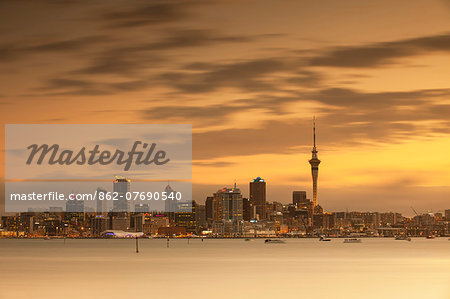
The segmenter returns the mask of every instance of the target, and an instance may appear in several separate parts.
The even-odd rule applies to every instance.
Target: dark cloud
[[[155,106],[141,111],[141,117],[146,120],[168,120],[177,121],[188,120],[197,124],[201,123],[202,125],[213,124],[220,124],[233,114],[245,112],[249,112],[254,109],[265,109],[267,113],[275,113],[279,115],[285,114],[289,112],[284,110],[283,105],[287,103],[299,102],[306,100],[299,96],[287,97],[265,95],[261,94],[256,98],[249,97],[245,98],[238,98],[228,101],[227,104],[207,105],[200,105],[196,106],[187,104],[181,106],[179,100],[172,105]],[[323,112],[327,109],[323,107]]]
[[[2,44],[4,45],[0,45],[0,62],[4,61],[8,61],[13,59],[18,56],[18,52],[12,45],[8,45]]]
[[[330,88],[328,89],[321,89],[316,92],[308,93],[307,96],[322,103],[339,107],[347,107],[362,109],[362,110],[367,109],[384,108],[388,107],[394,110],[398,105],[403,106],[413,106],[423,102],[423,99],[429,98],[450,96],[449,89],[420,90],[416,90],[401,92],[386,92],[364,93],[354,90],[346,88]]]
[[[81,49],[91,45],[96,44],[110,40],[108,37],[100,35],[94,35],[96,36],[91,36],[69,39],[52,41],[44,43],[40,43],[35,45],[31,45],[23,48],[25,51],[34,52],[50,52],[69,51],[73,51]]]
[[[164,119],[169,118],[176,119],[174,118],[184,119],[189,118],[202,119],[207,118],[222,119],[228,115],[239,110],[239,108],[231,106],[214,105],[212,106],[162,106],[158,107],[150,108],[144,111],[143,117],[147,119]]]
[[[125,3],[118,9],[104,13],[104,17],[109,27],[117,27],[126,28],[149,25],[161,24],[177,22],[187,18],[189,15],[188,8],[195,4],[200,3],[197,1],[152,1],[151,3],[138,7],[133,6],[128,8]]]
[[[115,48],[111,49],[108,49],[97,54],[88,61],[88,66],[82,68],[71,72],[76,75],[78,74],[87,75],[106,75],[110,74],[124,76],[135,74],[152,67],[157,67],[166,60],[162,57],[153,52],[151,55],[145,55],[141,50],[126,48]]]
[[[170,50],[189,47],[197,47],[210,46],[216,44],[235,42],[249,42],[255,40],[255,37],[247,36],[242,36],[224,35],[218,32],[210,30],[186,29],[181,30],[178,29],[167,32],[167,36],[160,41],[148,44],[141,47],[145,50]]]
[[[79,51],[91,47],[96,46],[100,43],[104,43],[110,39],[105,36],[96,35],[94,36],[90,36],[67,39],[56,39],[44,42],[23,42],[19,44],[0,44],[0,61],[11,61],[22,57],[26,55],[45,53],[65,53],[70,52],[79,54]]]
[[[346,47],[342,47],[334,49],[322,55],[317,56],[310,59],[310,65],[315,66],[345,67],[354,68],[364,68],[377,67],[395,63],[400,58],[440,51],[445,52],[450,52],[450,34],[444,34],[433,36],[416,38],[398,41],[378,43],[362,46]]]
[[[80,74],[111,74],[124,75],[137,73],[144,70],[157,68],[167,61],[167,51],[185,48],[214,46],[218,44],[242,42],[248,42],[252,40],[252,37],[223,35],[217,32],[206,30],[184,30],[175,29],[168,31],[164,31],[164,37],[153,42],[129,41],[125,48],[122,44],[112,45],[107,48],[100,51],[88,62],[88,66],[74,72]]]
[[[303,87],[308,87],[312,88],[319,87],[321,82],[322,82],[322,77],[319,73],[305,70],[295,72],[285,80],[286,83],[291,85]]]
[[[47,81],[45,86],[39,88],[33,93],[27,95],[30,96],[43,96],[41,95],[50,96],[75,95],[103,95],[114,94],[120,92],[130,92],[146,88],[148,86],[148,82],[143,80],[132,80],[110,83],[91,80],[72,79],[64,78],[58,78],[56,79],[51,79]]]
[[[168,72],[161,75],[160,79],[168,85],[182,92],[197,93],[202,93],[214,91],[220,88],[228,87],[241,89],[249,92],[270,90],[276,88],[274,85],[274,78],[267,77],[281,71],[291,70],[295,66],[291,65],[283,59],[279,58],[263,58],[261,59],[250,60],[224,64],[218,64],[196,63],[188,65],[184,67],[186,71]]]

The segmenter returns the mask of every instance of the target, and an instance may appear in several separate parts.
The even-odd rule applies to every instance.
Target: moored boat
[[[323,236],[320,236],[319,239],[319,241],[331,241],[331,239]]]
[[[353,238],[347,238],[349,239],[345,239],[344,242],[345,243],[361,243],[362,241],[361,239]]]
[[[285,242],[285,241],[277,239],[267,239],[266,238],[265,243],[280,244],[284,244]]]
[[[411,238],[407,236],[403,235],[399,235],[395,237],[395,240],[400,240],[411,241]]]

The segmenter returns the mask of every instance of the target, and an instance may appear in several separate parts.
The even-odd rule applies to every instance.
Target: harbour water
[[[450,241],[446,238],[427,239],[414,237],[412,242],[381,238],[365,239],[359,244],[344,244],[342,239],[334,239],[330,242],[320,242],[316,239],[286,239],[286,244],[265,244],[263,238],[247,242],[242,239],[204,239],[171,239],[169,249],[165,239],[139,239],[140,253],[135,253],[135,240],[129,239],[63,239],[0,239],[0,298],[111,298],[335,298],[450,298]]]

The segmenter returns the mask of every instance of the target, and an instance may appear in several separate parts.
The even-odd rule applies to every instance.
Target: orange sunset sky
[[[321,163],[319,171],[319,202],[326,211],[360,210],[369,211],[396,211],[411,214],[410,205],[420,212],[450,209],[450,1],[383,1],[350,0],[298,1],[291,0],[157,1],[63,1],[49,0],[21,1],[5,0],[0,2],[0,117],[2,124],[0,148],[4,149],[4,124],[23,123],[75,124],[80,123],[185,123],[193,125],[193,198],[200,202],[221,187],[236,183],[248,197],[248,182],[258,176],[265,178],[268,185],[268,201],[290,202],[292,190],[307,190],[310,198],[312,183],[309,162],[312,146],[312,117],[317,117],[317,142]]]

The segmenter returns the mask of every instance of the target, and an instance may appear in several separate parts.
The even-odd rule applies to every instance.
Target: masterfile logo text
[[[56,164],[63,165],[69,165],[73,164],[82,165],[86,164],[93,165],[97,164],[106,165],[116,162],[117,165],[124,165],[124,171],[128,171],[133,163],[137,165],[149,165],[153,163],[155,165],[163,165],[171,161],[166,156],[165,150],[157,150],[155,154],[156,143],[149,144],[141,141],[135,141],[131,150],[127,152],[117,149],[112,152],[108,150],[100,151],[100,145],[96,145],[90,150],[86,150],[86,147],[82,147],[79,151],[75,152],[71,150],[65,150],[59,151],[60,147],[57,143],[50,146],[47,144],[38,145],[34,143],[26,148],[30,151],[26,164],[31,165],[36,156],[35,163],[41,165],[47,159],[47,164],[52,165]],[[137,150],[139,146],[142,146],[142,151]]]

